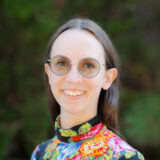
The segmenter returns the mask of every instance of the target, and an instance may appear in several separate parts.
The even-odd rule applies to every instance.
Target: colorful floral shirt
[[[126,142],[114,133],[112,131],[108,130],[106,126],[101,122],[101,120],[100,116],[97,116],[86,122],[79,125],[75,126],[70,129],[61,129],[60,126],[60,116],[58,116],[55,123],[55,129],[56,133],[55,136],[51,139],[44,142],[36,147],[33,153],[32,152],[31,160],[144,160],[143,156],[140,152],[133,148]]]

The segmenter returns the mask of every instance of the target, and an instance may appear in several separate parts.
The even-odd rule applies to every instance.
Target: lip
[[[84,96],[85,92],[84,90],[72,89],[63,89],[62,92],[65,97],[69,99],[74,100],[79,99]],[[84,92],[80,95],[72,96],[65,93],[64,90],[75,91],[81,91]]]

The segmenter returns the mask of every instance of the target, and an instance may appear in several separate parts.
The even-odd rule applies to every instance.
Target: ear
[[[50,85],[50,79],[51,73],[49,65],[48,65],[46,62],[44,66],[45,72],[46,73],[48,77],[49,83]]]
[[[108,70],[107,69],[104,82],[102,88],[105,90],[107,90],[112,84],[115,79],[116,79],[118,72],[116,68],[112,68]]]

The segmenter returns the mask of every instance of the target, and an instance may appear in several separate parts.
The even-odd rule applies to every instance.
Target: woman
[[[48,140],[37,146],[32,155],[31,160],[72,160],[70,159],[78,160],[82,159],[89,160],[96,159],[119,160],[143,160],[144,158],[142,154],[128,144],[117,135],[118,125],[117,119],[118,101],[118,74],[119,68],[117,55],[111,41],[105,32],[94,22],[88,19],[71,19],[57,30],[51,39],[47,50],[45,66],[45,72],[47,95],[50,115],[53,123],[55,123],[55,135],[52,139]]]

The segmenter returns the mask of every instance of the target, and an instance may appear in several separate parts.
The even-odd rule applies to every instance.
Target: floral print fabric
[[[58,116],[55,123],[55,127],[56,133],[54,137],[52,139],[45,142],[37,146],[33,153],[31,157],[31,160],[97,160],[133,160],[144,160],[144,158],[142,154],[135,149],[133,148],[123,140],[111,131],[107,129],[107,128],[101,121],[101,120],[100,116],[97,116],[86,122],[82,124],[75,126],[70,129],[61,129],[60,126],[60,116]]]

